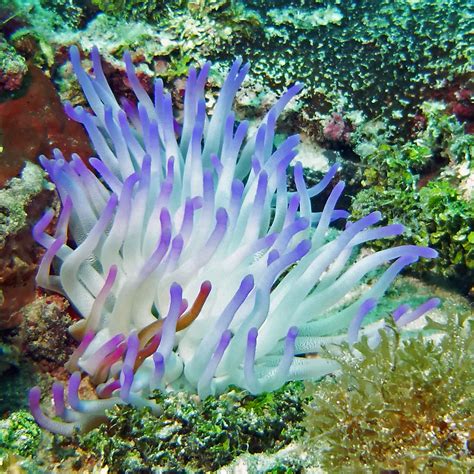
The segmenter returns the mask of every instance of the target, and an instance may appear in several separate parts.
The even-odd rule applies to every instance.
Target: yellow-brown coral
[[[342,365],[342,373],[336,381],[327,378],[313,391],[314,398],[308,410],[308,433],[322,448],[320,459],[323,467],[339,466],[347,468],[351,472],[389,470],[401,472],[467,472],[474,467],[473,453],[469,443],[469,432],[473,425],[474,391],[474,321],[465,317],[454,317],[444,325],[430,321],[429,328],[443,333],[440,343],[420,335],[413,339],[401,341],[398,334],[392,335],[381,331],[381,343],[376,349],[369,349],[366,339],[353,346],[363,355],[357,359],[346,345],[335,358]]]

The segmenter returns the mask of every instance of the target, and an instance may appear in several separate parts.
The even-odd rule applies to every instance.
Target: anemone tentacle
[[[284,107],[301,91],[301,83],[290,87],[277,101],[252,133],[247,122],[237,123],[231,104],[249,69],[239,58],[232,64],[213,109],[207,112],[204,91],[211,64],[206,63],[199,72],[190,68],[184,101],[184,118],[177,128],[170,96],[160,79],[155,80],[153,101],[139,82],[129,54],[125,54],[126,73],[137,104],[117,101],[105,78],[97,49],[92,48],[93,75],[83,70],[76,46],[69,51],[73,67],[91,110],[66,104],[67,115],[84,126],[98,155],[89,159],[93,173],[76,155],[69,161],[56,149],[51,159],[41,156],[41,163],[56,186],[63,205],[54,237],[45,232],[54,214],[48,210],[35,227],[32,235],[46,250],[37,278],[39,286],[63,293],[85,319],[70,328],[80,343],[67,366],[71,372],[66,399],[62,385],[53,387],[56,421],[45,417],[39,405],[39,388],[30,392],[30,407],[39,424],[55,433],[70,434],[76,429],[85,430],[102,417],[105,409],[119,402],[160,409],[146,398],[154,389],[180,388],[195,391],[202,397],[223,392],[231,383],[256,393],[275,389],[290,380],[320,377],[338,368],[334,362],[320,358],[305,358],[327,344],[356,341],[363,333],[376,345],[383,321],[362,327],[364,318],[373,309],[397,274],[417,258],[434,258],[437,252],[425,247],[401,246],[383,250],[350,263],[358,245],[402,233],[402,225],[376,226],[382,217],[377,211],[347,226],[332,240],[327,237],[332,222],[349,216],[336,206],[345,184],[335,184],[321,213],[313,213],[310,200],[322,192],[336,175],[338,166],[332,166],[319,184],[308,189],[300,162],[294,165],[295,193],[286,188],[287,169],[297,155],[299,136],[292,135],[275,148],[274,142],[276,122]],[[393,314],[400,328],[438,304],[434,299],[414,310],[402,307]],[[82,372],[97,386],[98,400],[79,400],[78,393]],[[366,293],[356,292],[367,273],[392,262]]]

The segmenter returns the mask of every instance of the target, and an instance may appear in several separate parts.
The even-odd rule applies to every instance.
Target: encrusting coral
[[[311,200],[327,187],[339,168],[335,164],[319,184],[307,189],[300,162],[294,166],[295,193],[286,191],[287,168],[297,154],[298,136],[291,136],[274,148],[276,120],[287,103],[302,89],[297,83],[283,94],[252,133],[246,120],[238,124],[232,111],[232,101],[249,68],[238,59],[232,65],[210,116],[206,114],[204,91],[210,64],[206,62],[199,73],[192,67],[186,85],[183,122],[174,119],[171,97],[159,78],[154,84],[154,102],[143,89],[134,71],[130,55],[124,54],[128,79],[138,104],[125,100],[118,104],[105,78],[97,49],[92,49],[93,76],[83,71],[77,47],[70,50],[72,64],[92,111],[66,104],[67,115],[84,125],[99,157],[88,160],[95,175],[76,154],[68,162],[58,149],[51,160],[41,156],[41,162],[58,189],[63,207],[54,237],[44,232],[54,215],[48,210],[33,230],[35,239],[47,249],[37,276],[39,286],[65,295],[84,318],[69,329],[81,343],[66,366],[72,373],[68,386],[66,407],[64,388],[59,382],[53,385],[54,414],[63,421],[50,420],[40,409],[40,388],[30,390],[30,407],[40,426],[68,436],[78,429],[83,431],[100,422],[107,407],[126,403],[160,412],[160,407],[148,397],[156,388],[196,391],[201,399],[235,385],[255,394],[275,390],[289,380],[316,379],[338,369],[338,363],[324,357],[304,357],[319,352],[323,344],[357,341],[360,333],[368,337],[370,346],[378,345],[383,320],[361,327],[365,316],[370,313],[400,270],[421,258],[435,258],[436,252],[430,248],[404,245],[371,254],[352,262],[356,247],[368,241],[397,235],[404,231],[401,225],[374,227],[382,217],[377,211],[355,222],[348,222],[339,235],[327,237],[330,222],[349,216],[335,207],[345,184],[335,184],[321,213],[312,212]],[[414,310],[403,304],[393,315],[400,328],[438,304],[433,298]],[[78,394],[82,371],[97,388],[98,400],[80,400]],[[371,288],[359,291],[365,275],[393,260]]]

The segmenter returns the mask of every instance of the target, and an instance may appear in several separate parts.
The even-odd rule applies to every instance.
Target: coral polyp
[[[339,368],[335,361],[305,355],[318,353],[323,345],[357,340],[364,333],[372,345],[377,345],[384,320],[363,326],[363,321],[400,271],[420,258],[435,258],[435,250],[409,245],[394,247],[354,259],[358,245],[403,233],[402,225],[376,226],[383,217],[376,211],[328,236],[331,222],[349,217],[347,212],[336,208],[345,183],[335,183],[321,212],[313,212],[310,201],[329,186],[339,166],[333,165],[319,184],[307,187],[300,162],[293,167],[296,192],[287,191],[287,169],[297,155],[298,135],[290,136],[278,146],[274,145],[276,121],[286,105],[303,87],[297,83],[286,91],[252,132],[247,121],[238,122],[232,109],[233,100],[249,68],[239,59],[233,62],[214,106],[207,112],[204,95],[210,64],[206,63],[199,72],[192,68],[187,79],[182,122],[175,119],[171,98],[160,79],[155,81],[153,101],[137,79],[130,56],[125,54],[126,73],[137,102],[117,101],[104,76],[98,51],[92,50],[93,75],[84,72],[77,47],[71,48],[71,62],[91,110],[66,104],[67,114],[85,127],[98,156],[88,160],[93,171],[75,154],[68,162],[58,149],[51,160],[41,156],[41,162],[57,189],[63,205],[54,236],[45,232],[54,215],[48,210],[33,230],[35,239],[47,249],[36,279],[41,287],[64,294],[84,319],[71,327],[71,334],[81,341],[67,366],[72,373],[68,386],[66,403],[63,385],[53,385],[54,412],[62,421],[51,420],[41,412],[39,388],[30,391],[30,407],[40,426],[65,435],[94,426],[111,405],[126,403],[161,410],[148,397],[153,390],[193,390],[202,399],[222,392],[232,384],[256,394],[277,389],[290,380],[319,378]],[[394,314],[398,326],[403,326],[438,304],[434,298],[415,310],[402,305]],[[83,373],[96,385],[98,400],[80,400],[77,394]],[[372,286],[360,291],[366,275],[389,263]]]

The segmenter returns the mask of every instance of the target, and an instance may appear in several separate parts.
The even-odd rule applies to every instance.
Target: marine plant
[[[474,136],[464,132],[464,126],[458,122],[455,116],[447,114],[443,104],[428,102],[423,105],[426,122],[425,127],[412,140],[402,143],[376,143],[368,153],[361,152],[365,141],[360,141],[358,146],[361,159],[359,169],[353,173],[354,181],[362,187],[353,200],[351,210],[353,216],[361,217],[376,204],[389,222],[400,220],[409,229],[404,238],[405,242],[420,245],[432,245],[439,251],[439,259],[417,265],[416,271],[427,271],[457,284],[463,290],[470,291],[474,280],[474,202],[469,177],[472,167],[472,155],[474,148]],[[384,242],[374,241],[370,244],[376,249],[384,248]]]
[[[158,469],[177,472],[213,472],[229,463],[240,454],[278,451],[304,434],[303,419],[305,415],[304,405],[308,400],[303,382],[291,382],[276,391],[255,396],[249,395],[247,391],[232,387],[218,398],[210,397],[200,403],[193,395],[182,391],[165,394],[156,391],[152,398],[162,406],[162,412],[157,416],[146,408],[138,409],[128,406],[117,406],[107,412],[107,423],[77,438],[78,445],[115,472],[133,472]]]
[[[2,462],[9,454],[13,454],[24,457],[34,454],[40,444],[41,436],[41,431],[30,413],[26,410],[19,410],[12,413],[8,418],[0,420],[0,467],[2,467]]]
[[[378,347],[372,349],[365,338],[351,347],[343,345],[338,353],[330,351],[324,355],[335,359],[341,366],[340,374],[336,379],[328,378],[309,390],[313,398],[307,409],[306,426],[313,446],[318,446],[318,458],[325,469],[337,465],[342,472],[470,472],[474,466],[472,434],[474,402],[472,395],[474,388],[474,321],[468,312],[454,314],[444,323],[429,321],[423,334],[405,340],[397,330],[381,333],[381,341]]]
[[[131,18],[147,19],[155,21],[166,12],[167,8],[181,8],[185,5],[184,1],[180,0],[169,2],[158,1],[154,0],[150,1],[136,1],[114,0],[92,0],[92,3],[102,11],[110,15],[114,15]]]
[[[103,73],[98,49],[92,49],[93,76],[82,69],[78,48],[71,48],[71,62],[91,109],[65,104],[67,114],[86,128],[98,156],[88,160],[93,173],[76,154],[68,162],[58,149],[52,159],[39,158],[57,188],[63,207],[53,236],[45,233],[55,214],[49,209],[34,228],[34,237],[46,250],[36,278],[40,287],[63,294],[84,318],[69,329],[80,343],[66,366],[72,372],[67,389],[67,403],[62,383],[53,384],[54,413],[61,421],[49,418],[40,410],[40,388],[30,390],[30,408],[40,426],[67,436],[77,430],[86,431],[101,421],[106,410],[118,404],[130,404],[160,413],[161,407],[149,397],[156,390],[186,390],[197,393],[201,399],[224,392],[231,384],[255,394],[276,390],[289,380],[316,379],[338,369],[338,363],[325,357],[304,357],[319,352],[323,345],[345,341],[356,342],[361,332],[374,346],[379,342],[383,319],[358,329],[401,269],[421,258],[434,258],[437,252],[429,248],[402,244],[353,260],[358,246],[368,241],[398,235],[404,230],[400,224],[376,227],[382,216],[376,211],[354,222],[348,222],[338,234],[327,236],[331,222],[348,217],[347,212],[335,208],[345,183],[334,184],[322,212],[312,212],[311,199],[328,187],[339,166],[333,165],[320,183],[308,189],[300,162],[294,165],[295,192],[287,192],[287,168],[297,155],[298,136],[290,136],[275,148],[274,143],[276,120],[287,103],[302,89],[297,83],[286,91],[252,132],[247,121],[238,123],[232,110],[232,101],[249,68],[239,58],[232,65],[209,117],[203,93],[211,64],[205,63],[199,72],[191,67],[187,81],[182,121],[174,119],[171,95],[165,92],[161,78],[155,81],[153,101],[137,79],[129,53],[124,56],[128,79],[138,104],[117,101]],[[401,306],[395,313],[400,328],[438,304],[434,298],[415,309]],[[97,400],[80,400],[78,393],[83,373],[96,386]],[[392,261],[370,288],[361,289],[366,275]]]

